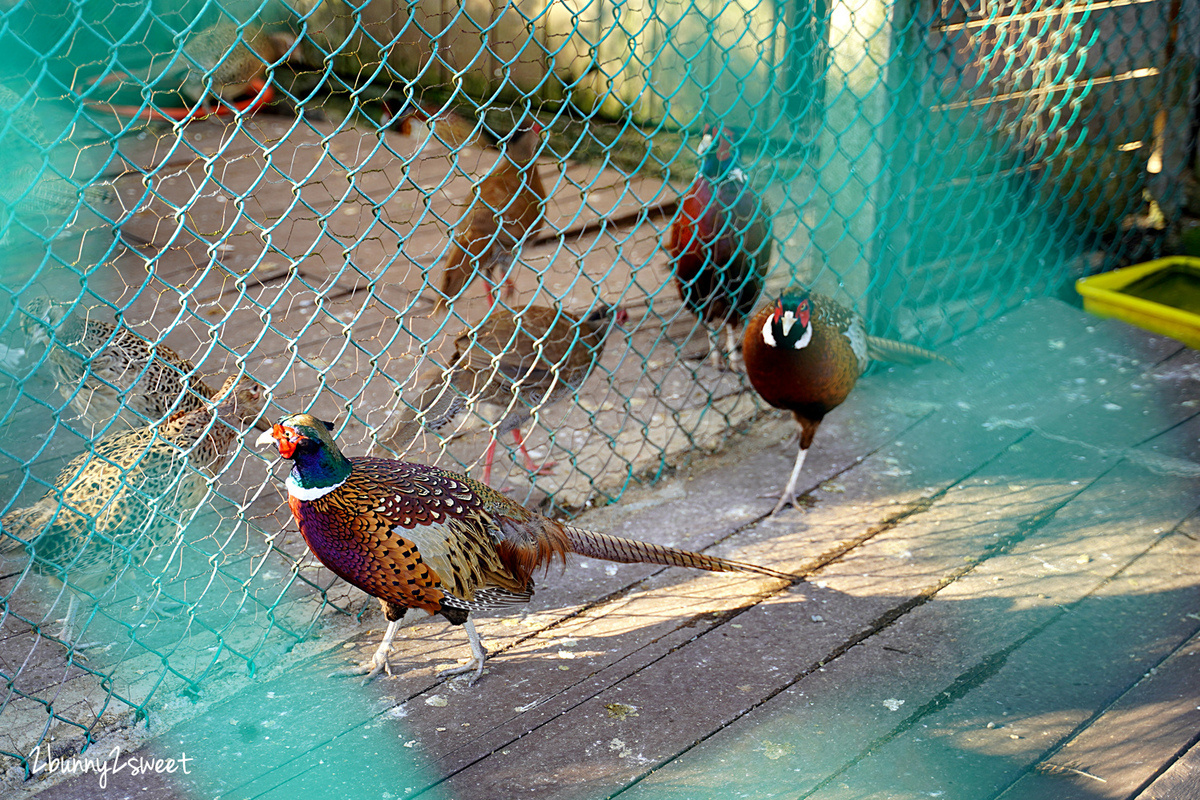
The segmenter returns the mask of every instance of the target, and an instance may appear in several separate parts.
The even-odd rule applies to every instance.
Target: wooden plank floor
[[[228,698],[172,703],[154,719],[144,753],[192,759],[188,776],[115,777],[102,795],[88,774],[48,786],[41,798],[174,797],[685,798],[1180,798],[1194,795],[1200,718],[1200,512],[1200,356],[1174,342],[1084,314],[1055,301],[1039,299],[948,349],[967,368],[962,374],[936,366],[872,373],[821,431],[804,473],[812,507],[766,517],[794,455],[783,419],[771,419],[693,469],[580,519],[588,527],[755,561],[806,575],[798,584],[582,560],[546,575],[531,606],[477,623],[493,658],[477,686],[436,679],[436,670],[467,655],[462,633],[432,619],[405,626],[394,653],[397,674],[368,685],[326,677],[336,667],[371,654],[382,622],[370,604],[361,628],[331,615],[320,640]]]

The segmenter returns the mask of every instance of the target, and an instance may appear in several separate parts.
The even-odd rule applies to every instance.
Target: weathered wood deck
[[[1200,357],[1175,342],[1087,316],[1055,301],[1035,301],[948,349],[967,372],[931,367],[870,375],[822,431],[806,471],[814,503],[806,512],[764,517],[793,457],[783,420],[770,420],[694,471],[583,517],[587,526],[752,560],[805,574],[800,584],[585,561],[546,576],[530,608],[479,623],[494,658],[476,688],[436,679],[435,669],[466,655],[462,634],[432,620],[406,627],[393,657],[399,672],[367,687],[325,676],[347,660],[368,656],[381,629],[375,610],[346,647],[335,624],[312,653],[157,736],[147,752],[191,759],[189,776],[112,779],[107,796],[569,798],[591,797],[1018,798],[1181,798],[1194,796],[1200,720],[1200,594],[1200,520],[1197,516]],[[63,781],[42,798],[98,797],[95,775]]]
[[[805,469],[813,507],[766,518],[795,455],[788,421],[774,415],[669,480],[582,516],[579,524],[613,533],[751,560],[805,575],[800,584],[579,560],[542,578],[533,604],[476,624],[494,658],[476,687],[436,678],[438,669],[466,657],[465,636],[440,621],[419,620],[405,627],[392,656],[397,673],[365,687],[327,674],[372,652],[383,627],[376,604],[342,588],[334,597],[366,610],[362,623],[326,609],[319,636],[295,646],[263,674],[219,675],[199,697],[159,693],[149,724],[101,739],[87,755],[106,755],[116,745],[165,758],[189,756],[189,775],[110,776],[102,791],[95,775],[4,785],[4,793],[53,799],[112,797],[346,798],[857,798],[1179,798],[1196,796],[1200,733],[1200,593],[1200,356],[1175,342],[1040,299],[945,349],[966,371],[937,366],[876,372],[825,422]],[[203,243],[179,241],[140,304],[155,331],[179,313],[165,286],[185,286],[199,299],[166,341],[189,355],[208,352],[203,317],[209,310],[230,350],[204,362],[214,373],[249,349],[261,311],[227,304],[247,291],[273,313],[269,340],[253,346],[253,373],[283,379],[272,413],[316,401],[321,412],[343,412],[345,397],[375,425],[394,389],[369,363],[381,357],[393,377],[415,371],[416,355],[394,351],[396,322],[375,302],[355,320],[354,336],[367,350],[346,349],[342,317],[365,286],[399,304],[421,288],[425,263],[392,262],[394,243],[355,226],[355,269],[344,270],[340,245],[318,231],[330,208],[287,213],[293,244],[309,232],[321,246],[299,270],[266,270],[260,286],[245,276],[264,246],[257,232],[231,238],[224,271],[208,268]],[[606,380],[592,380],[592,411],[566,410],[557,425],[577,428],[600,468],[622,448],[658,435],[679,454],[691,443],[679,420],[717,395],[734,425],[758,413],[733,379],[679,366],[673,345],[635,323],[631,349],[652,371],[643,384],[619,348],[605,355]],[[653,250],[654,233],[641,228],[602,234],[619,258],[545,242],[567,277],[578,273],[577,259],[605,265],[597,282],[666,320],[663,265],[629,255]],[[21,683],[63,708],[89,704],[83,675],[61,673],[61,648],[43,643]],[[250,509],[261,526],[286,524],[274,495]],[[351,280],[312,312],[296,313],[317,289]],[[262,545],[240,530],[231,557],[254,560]],[[148,239],[171,211],[151,208],[139,220]],[[568,469],[548,490],[588,493]],[[205,168],[189,160],[177,177],[181,194]],[[278,562],[252,574],[258,588],[281,580]],[[247,457],[236,471],[253,488],[262,461]],[[12,658],[27,631],[9,629],[0,654]],[[608,391],[644,400],[601,410]],[[298,557],[303,544],[287,533],[274,545]],[[363,448],[365,424],[349,429],[347,449]],[[200,218],[216,215],[229,205],[207,196]],[[291,189],[282,183],[258,202],[278,204]],[[530,272],[517,277],[527,298],[537,291]],[[301,147],[287,171],[309,170]],[[646,429],[621,424],[625,412],[646,420]],[[435,337],[436,319],[408,323]],[[119,265],[132,287],[139,265]],[[350,227],[377,218],[343,214]],[[385,213],[404,211],[400,192]],[[434,198],[450,213],[451,191]],[[249,146],[233,163],[257,159]]]

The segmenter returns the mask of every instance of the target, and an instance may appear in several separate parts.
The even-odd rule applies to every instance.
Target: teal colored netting
[[[612,2],[498,3],[487,19],[473,19],[458,3],[320,2],[52,3],[16,0],[0,10],[0,138],[7,158],[0,186],[3,512],[34,505],[73,458],[129,423],[80,418],[81,386],[59,384],[47,348],[30,337],[28,304],[46,294],[92,319],[119,325],[149,347],[171,347],[214,389],[230,374],[250,375],[270,389],[269,418],[305,410],[336,421],[346,450],[365,453],[448,361],[459,329],[486,320],[489,308],[478,280],[444,314],[431,311],[450,228],[473,200],[471,185],[496,162],[496,149],[448,147],[440,127],[399,130],[414,105],[463,110],[499,139],[532,113],[549,132],[537,164],[550,196],[544,226],[526,237],[513,270],[515,309],[532,302],[584,315],[602,300],[630,313],[579,390],[536,413],[524,429],[537,462],[558,461],[547,475],[532,475],[502,446],[496,474],[520,500],[560,514],[616,500],[631,483],[654,480],[695,449],[711,449],[765,410],[740,374],[708,365],[706,329],[680,303],[661,240],[694,173],[701,129],[718,121],[734,134],[749,178],[771,207],[775,250],[767,294],[795,281],[812,284],[865,314],[875,332],[936,347],[1033,297],[1065,291],[1077,275],[1154,254],[1180,207],[1177,177],[1186,164],[1196,24],[1164,0],[1129,3],[922,3]],[[175,532],[149,554],[90,531],[121,579],[97,587],[79,579],[79,561],[64,562],[55,585],[46,555],[4,552],[0,575],[0,753],[23,769],[38,745],[82,741],[163,701],[272,664],[316,630],[329,606],[348,613],[358,597],[307,557],[265,459],[249,450],[249,435],[195,506],[169,518]],[[407,456],[478,473],[495,411],[475,403],[453,428],[422,437]],[[64,641],[58,621],[75,600],[75,632]],[[76,644],[103,641],[82,660]]]

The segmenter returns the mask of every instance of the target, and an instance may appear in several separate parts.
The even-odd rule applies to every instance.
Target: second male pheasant
[[[796,491],[799,475],[815,434],[825,415],[844,402],[872,359],[909,364],[934,360],[957,366],[951,360],[913,345],[867,335],[864,320],[826,296],[806,290],[790,290],[772,303],[761,306],[750,319],[745,330],[743,349],[748,377],[756,391],[773,407],[791,411],[799,430],[799,451],[788,483],[772,512],[776,513],[789,503],[798,508]]]
[[[674,281],[685,306],[702,319],[709,331],[712,363],[719,367],[738,356],[735,332],[753,310],[761,291],[773,248],[769,205],[751,187],[739,163],[738,152],[726,131],[707,127],[698,151],[701,158],[700,172],[680,202],[679,210],[667,233],[665,247],[671,256]],[[717,330],[722,325],[726,330],[725,354],[717,340]]]

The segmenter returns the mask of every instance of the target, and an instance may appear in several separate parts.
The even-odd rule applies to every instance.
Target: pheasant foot
[[[359,665],[355,666],[340,668],[330,673],[330,677],[342,677],[362,675],[366,675],[362,682],[363,687],[369,684],[381,671],[390,676],[393,674],[390,667],[389,656],[390,649],[400,624],[400,620],[390,621],[382,641],[370,660]]]
[[[546,476],[554,473],[554,468],[559,463],[556,461],[548,461],[539,465],[531,459],[527,458],[525,464],[526,470],[532,474]]]
[[[472,621],[468,619],[463,626],[467,633],[472,656],[464,665],[447,669],[440,672],[438,676],[447,677],[471,672],[475,673],[467,681],[467,686],[473,686],[482,674],[487,654],[475,629]]]
[[[57,620],[60,624],[60,629],[55,637],[73,654],[76,659],[84,661],[89,660],[86,651],[99,649],[111,645],[111,642],[98,641],[90,642],[81,642],[75,641],[82,632],[76,633],[74,623],[75,610],[78,600],[73,594],[68,601],[68,607],[65,616]]]
[[[768,516],[774,516],[786,506],[790,506],[795,509],[802,512],[814,506],[815,502],[811,497],[806,494],[790,495],[786,491],[778,496],[777,503]],[[776,498],[777,496],[774,492],[764,493],[756,496],[760,499]]]
[[[513,433],[514,440],[518,447],[520,452],[523,457],[526,469],[531,473],[537,475],[548,475],[553,474],[553,468],[557,465],[558,461],[548,461],[538,465],[529,453],[524,443],[524,440],[519,428],[514,428]]]

